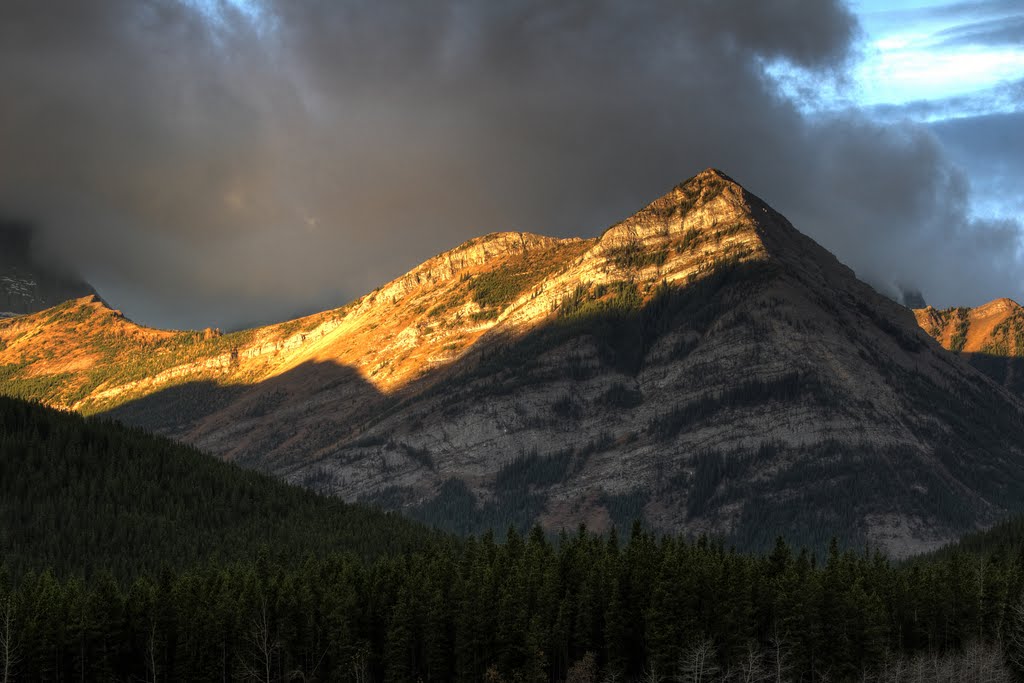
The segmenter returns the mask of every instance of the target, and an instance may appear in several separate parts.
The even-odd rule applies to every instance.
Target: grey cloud
[[[1006,216],[1024,216],[1024,193],[1021,180],[1024,172],[1024,111],[1013,113],[995,114],[938,122],[930,126],[953,161],[974,179],[973,187],[989,213]]]
[[[916,7],[887,10],[878,12],[877,15],[884,17],[888,20],[910,22],[931,18],[950,19],[969,19],[997,15],[1001,16],[1019,14],[1020,10],[1019,0],[962,0],[962,1],[921,5]]]
[[[485,231],[520,229],[553,234],[594,234],[706,165],[721,167],[788,215],[799,226],[875,282],[917,286],[932,303],[972,303],[999,295],[1021,295],[1011,248],[1020,226],[970,222],[968,181],[944,156],[935,136],[921,126],[882,127],[855,110],[827,119],[806,119],[765,74],[764,63],[783,58],[826,79],[838,78],[856,48],[857,23],[839,2],[614,2],[607,0],[476,2],[273,1],[258,2],[255,19],[222,0],[215,21],[190,4],[128,0],[81,0],[70,18],[57,3],[35,1],[0,5],[0,85],[8,95],[0,112],[0,145],[17,163],[0,166],[0,209],[36,218],[46,244],[77,264],[111,301],[141,321],[171,325],[231,325],[276,318],[344,302],[446,248]],[[990,261],[981,273],[965,270]]]
[[[961,95],[938,99],[917,100],[896,105],[886,104],[873,106],[866,110],[874,120],[897,123],[907,121],[930,122],[963,118],[972,118],[977,119],[988,115],[1024,109],[1024,79],[1000,84]]]
[[[955,47],[973,45],[1004,46],[1018,46],[1024,43],[1024,11],[1017,15],[972,22],[943,30],[936,33],[933,37],[935,47]]]

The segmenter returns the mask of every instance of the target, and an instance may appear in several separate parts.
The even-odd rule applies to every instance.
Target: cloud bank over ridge
[[[116,305],[141,322],[169,326],[235,326],[338,305],[471,236],[502,229],[560,235],[593,235],[707,165],[721,168],[768,201],[880,289],[910,284],[939,305],[975,304],[997,296],[1023,297],[1020,221],[972,218],[970,179],[950,159],[929,127],[909,122],[881,123],[857,108],[810,116],[771,77],[769,67],[784,61],[826,86],[841,88],[860,47],[858,21],[841,2],[770,0],[751,3],[581,0],[557,3],[517,0],[502,3],[239,0],[173,1],[89,0],[73,3],[15,0],[0,5],[0,83],[6,98],[0,117],[0,146],[9,162],[0,168],[0,213],[34,221],[39,247],[72,262]]]

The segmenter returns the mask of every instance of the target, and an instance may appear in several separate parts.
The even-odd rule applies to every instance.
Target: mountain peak
[[[724,262],[770,261],[823,276],[827,270],[846,279],[855,276],[829,252],[794,228],[787,219],[723,172],[714,168],[708,168],[678,185],[631,216],[607,229],[590,253],[616,261],[658,263],[660,270],[655,274],[658,281],[688,280]],[[629,259],[618,258],[626,253],[637,256]]]
[[[661,238],[671,237],[695,230],[699,231],[744,223],[752,224],[750,208],[745,198],[746,192],[740,185],[719,170],[710,168],[681,183],[631,216],[608,229],[601,237],[601,242],[608,246],[612,246],[636,239]]]
[[[734,185],[738,185],[735,180],[721,170],[714,167],[708,167],[685,182],[687,183],[696,181],[700,182],[715,181],[722,181],[730,183]]]
[[[998,314],[1011,314],[1022,310],[1022,306],[1012,299],[1004,297],[1002,297],[981,305],[974,309],[973,313],[978,316],[986,316]]]

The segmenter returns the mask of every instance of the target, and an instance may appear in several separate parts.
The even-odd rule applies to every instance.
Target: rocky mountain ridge
[[[1024,307],[1011,299],[1000,298],[974,308],[963,307],[938,310],[931,307],[915,309],[914,313],[921,327],[947,349],[959,354],[970,363],[999,383],[1019,395],[1024,395]]]
[[[968,529],[984,527],[1018,505],[1024,486],[1024,407],[1018,399],[928,336],[907,309],[880,295],[771,208],[723,174],[709,168],[593,239],[557,239],[522,233],[494,233],[449,250],[343,308],[290,322],[228,335],[139,329],[96,300],[82,299],[40,314],[0,322],[0,390],[91,413],[104,413],[198,445],[213,453],[352,500],[369,500],[460,531],[539,521],[552,530],[584,523],[600,530],[642,517],[655,528],[720,533],[743,547],[764,547],[780,532],[797,541],[819,546],[835,533],[851,543],[872,542],[898,554],[934,547]]]

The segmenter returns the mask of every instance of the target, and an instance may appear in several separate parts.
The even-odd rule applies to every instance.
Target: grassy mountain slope
[[[80,300],[63,309],[0,323],[0,389],[88,412],[105,412],[348,500],[367,500],[463,531],[539,520],[551,530],[584,522],[597,530],[641,516],[660,529],[723,533],[744,547],[766,547],[781,532],[797,543],[822,547],[833,533],[854,544],[869,540],[898,553],[935,547],[964,531],[986,526],[1024,500],[1024,419],[1021,402],[922,332],[911,312],[878,294],[766,204],[721,173],[708,169],[592,240],[558,240],[520,233],[498,233],[472,240],[337,311],[233,335],[158,332],[135,327],[95,301]]]

